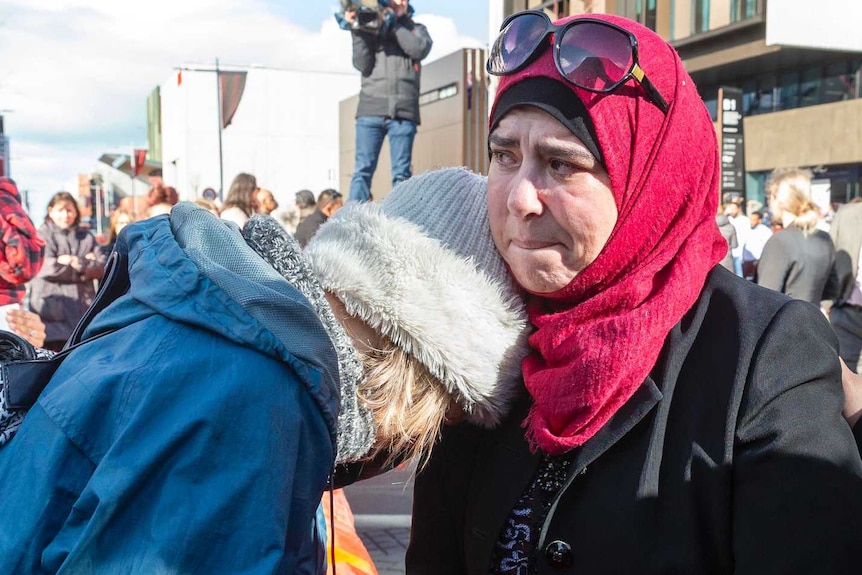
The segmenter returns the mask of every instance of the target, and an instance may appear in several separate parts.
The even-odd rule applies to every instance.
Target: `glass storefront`
[[[749,116],[857,98],[860,94],[860,77],[862,77],[862,58],[854,58],[826,65],[765,75],[754,78],[741,78],[737,84],[743,89],[743,114]],[[715,121],[716,110],[714,103],[718,88],[714,86],[706,86],[699,89]]]
[[[857,197],[862,196],[862,164],[850,164],[846,165],[818,166],[802,166],[812,171],[814,186],[820,190],[828,190],[829,203],[833,204],[837,207],[848,202]],[[746,195],[749,202],[755,201],[766,207],[765,184],[771,172],[747,172],[746,177]]]

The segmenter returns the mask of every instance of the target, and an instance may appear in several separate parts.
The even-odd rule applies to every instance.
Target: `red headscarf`
[[[523,361],[525,384],[535,402],[525,424],[531,445],[555,455],[587,442],[633,394],[654,367],[669,332],[697,300],[709,272],[728,250],[714,221],[718,200],[718,160],[716,135],[709,114],[674,49],[652,31],[628,19],[609,15],[590,15],[629,30],[638,38],[640,65],[671,107],[665,116],[633,79],[610,94],[599,94],[577,88],[560,77],[549,48],[518,73],[501,78],[496,96],[528,77],[548,77],[564,83],[582,101],[593,124],[618,208],[618,221],[601,254],[560,291],[529,298],[530,318],[537,330],[529,341],[535,351]]]

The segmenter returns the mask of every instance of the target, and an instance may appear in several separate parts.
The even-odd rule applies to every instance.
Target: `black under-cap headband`
[[[490,126],[490,131],[494,130],[502,118],[514,108],[522,106],[534,106],[553,116],[583,142],[600,164],[605,165],[592,122],[583,104],[571,88],[556,80],[545,77],[530,77],[509,87],[497,100]]]

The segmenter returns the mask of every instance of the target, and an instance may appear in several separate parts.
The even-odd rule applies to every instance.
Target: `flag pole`
[[[222,127],[223,120],[222,115],[222,98],[219,65],[219,61],[217,57],[215,61],[215,66],[217,86],[217,99],[218,137],[219,159],[219,194],[218,192],[219,201],[223,202],[223,190],[224,186],[223,169]]]
[[[131,184],[132,208],[132,219],[137,221],[137,208],[135,178],[135,167],[136,161],[134,149],[134,144],[130,144],[130,172]]]

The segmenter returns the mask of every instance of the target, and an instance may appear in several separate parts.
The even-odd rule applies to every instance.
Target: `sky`
[[[101,154],[113,152],[127,153],[131,147],[146,147],[146,98],[154,87],[169,80],[175,67],[191,64],[212,64],[217,56],[223,65],[257,65],[290,69],[352,72],[349,34],[339,29],[332,14],[340,8],[338,0],[149,0],[143,3],[126,0],[1,0],[0,5],[0,109],[11,148],[10,171],[22,190],[30,190],[32,216],[40,222],[48,199],[54,192],[75,186],[77,174],[91,172]],[[426,25],[435,42],[427,63],[463,47],[484,47],[487,43],[488,0],[416,0],[416,20]]]

